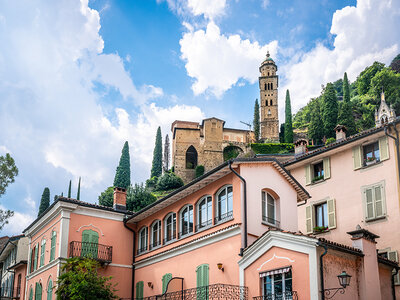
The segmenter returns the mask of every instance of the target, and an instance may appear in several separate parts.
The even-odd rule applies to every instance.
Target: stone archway
[[[188,169],[195,169],[198,163],[198,154],[195,148],[191,145],[187,150],[186,152],[185,159],[185,168]]]
[[[240,147],[234,145],[230,145],[226,147],[225,147],[223,151],[223,155],[224,161],[235,158],[239,155],[244,152]]]

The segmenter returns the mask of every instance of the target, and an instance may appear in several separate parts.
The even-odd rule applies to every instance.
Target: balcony
[[[269,294],[262,296],[253,297],[253,300],[298,300],[297,292],[295,291],[288,291],[281,293]]]
[[[262,219],[265,224],[266,225],[275,226],[273,227],[280,228],[280,222],[277,220],[270,218],[266,216],[263,216]]]
[[[214,222],[215,224],[222,223],[229,220],[233,219],[233,211],[229,211],[229,212],[222,214],[214,218],[215,222]]]
[[[157,295],[148,297],[140,298],[134,298],[137,300],[202,300],[242,300],[248,300],[248,288],[243,286],[230,285],[224,284],[214,284],[211,285],[174,292],[166,293],[162,295]]]
[[[11,300],[12,299],[19,299],[23,298],[23,295],[21,295],[21,288],[19,287],[15,288],[0,288],[0,300],[7,299]]]
[[[111,263],[112,259],[112,246],[109,246],[95,243],[72,241],[70,244],[70,257],[87,257],[95,259],[102,263]]]

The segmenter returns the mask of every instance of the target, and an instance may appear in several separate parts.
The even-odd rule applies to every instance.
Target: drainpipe
[[[396,270],[394,274],[392,274],[391,279],[391,286],[392,290],[393,300],[396,300],[395,284],[395,277],[398,273],[399,269],[397,266],[395,269]]]
[[[243,256],[243,252],[246,247],[247,249],[247,188],[245,179],[232,168],[231,163],[232,165],[232,160],[229,160],[228,165],[229,163],[229,169],[241,180],[243,184],[244,194],[244,238],[244,247],[240,249],[240,256]]]
[[[388,133],[389,126],[385,126],[384,131],[386,136],[390,137],[391,138],[395,141],[396,149],[398,169],[399,174],[400,172],[400,157],[399,140],[399,133],[396,127],[396,125],[397,124],[393,123],[393,127],[396,134],[396,137],[393,136]]]
[[[133,251],[132,255],[133,259],[132,266],[132,276],[131,293],[131,298],[132,300],[136,298],[134,296],[134,292],[135,270],[135,265],[134,267],[135,259],[135,247],[136,243],[135,240],[136,235],[135,231],[126,225],[126,217],[123,222],[125,229],[126,227],[129,231],[133,232]]]
[[[324,288],[324,284],[323,267],[323,255],[324,257],[327,253],[328,249],[326,245],[320,242],[318,242],[318,245],[323,247],[324,248],[324,252],[320,255],[320,276],[321,294],[321,300],[325,300]]]

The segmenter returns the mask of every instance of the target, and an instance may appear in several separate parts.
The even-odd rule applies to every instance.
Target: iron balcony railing
[[[243,286],[230,285],[226,284],[214,284],[211,285],[195,288],[188,289],[164,294],[141,298],[134,298],[137,300],[215,300],[248,300],[248,288]]]
[[[189,235],[193,233],[193,225],[192,227],[182,231],[178,233],[178,239],[180,239],[182,237]]]
[[[224,214],[218,215],[220,216],[215,217],[215,224],[229,220],[233,218],[233,211],[230,211]]]
[[[149,248],[149,250],[151,250],[161,245],[161,240],[156,240],[158,241],[154,241],[153,243],[150,243]]]
[[[212,226],[213,222],[212,224],[212,219],[209,220],[196,225],[195,228],[195,230],[196,232],[204,228],[206,228]]]
[[[297,291],[286,291],[282,293],[279,293],[269,294],[262,296],[253,297],[253,300],[298,300],[298,298]]]
[[[137,250],[137,255],[138,255],[146,251],[147,249],[147,245],[146,245],[142,247]]]
[[[163,245],[167,243],[176,239],[176,232],[174,231],[171,235],[164,238],[163,241]]]
[[[279,221],[272,218],[266,217],[268,216],[263,216],[262,218],[264,222],[268,223],[269,224],[278,228],[280,228],[280,223]]]
[[[110,246],[94,243],[75,241],[70,242],[70,257],[89,257],[97,260],[101,262],[110,263],[112,260],[112,246]]]

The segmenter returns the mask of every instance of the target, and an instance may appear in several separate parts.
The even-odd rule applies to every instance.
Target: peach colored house
[[[112,283],[116,284],[117,294],[121,299],[131,299],[132,265],[133,238],[132,233],[124,225],[123,220],[129,213],[119,205],[119,195],[123,192],[119,189],[114,192],[115,203],[114,208],[100,206],[68,198],[60,197],[37,219],[23,232],[29,238],[29,257],[26,280],[25,299],[56,299],[55,294],[57,278],[60,274],[62,265],[68,257],[83,256],[89,254],[102,263],[101,273],[106,276],[112,276]]]

